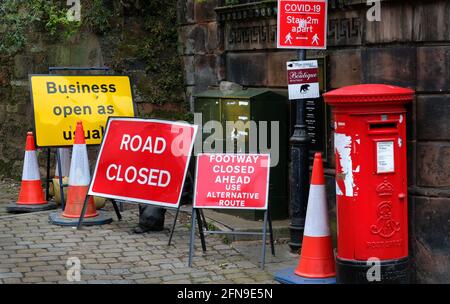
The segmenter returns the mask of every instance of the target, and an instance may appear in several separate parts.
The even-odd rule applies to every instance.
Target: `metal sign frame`
[[[274,239],[273,235],[272,222],[270,216],[268,202],[269,187],[270,167],[268,170],[266,185],[266,209],[254,208],[243,208],[229,207],[225,208],[207,207],[195,207],[195,203],[197,190],[199,159],[197,156],[195,180],[194,195],[192,209],[191,223],[190,240],[189,253],[188,266],[192,268],[192,264],[195,247],[195,223],[197,220],[199,232],[201,238],[203,251],[206,252],[205,239],[205,235],[209,234],[232,235],[258,235],[262,236],[262,248],[260,264],[261,269],[264,269],[265,265],[266,250],[267,234],[269,233],[270,237],[271,252],[274,257],[275,255]],[[264,211],[264,216],[262,232],[227,231],[211,230],[203,230],[199,216],[202,209],[228,209],[232,210],[249,209],[260,211]],[[269,166],[270,164],[270,154],[269,156]],[[266,231],[269,227],[269,232]]]

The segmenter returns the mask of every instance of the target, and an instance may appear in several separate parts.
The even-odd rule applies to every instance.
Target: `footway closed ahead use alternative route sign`
[[[135,117],[135,107],[133,101],[129,76],[97,75],[72,76],[54,75],[30,75],[30,90],[33,106],[36,137],[36,144],[40,147],[57,147],[73,145],[75,129],[78,121],[83,121],[85,132],[86,145],[96,145],[101,143],[108,116]]]
[[[270,154],[211,154],[207,153],[197,155],[196,177],[193,204],[191,223],[190,244],[188,265],[191,267],[194,252],[195,234],[196,209],[206,208],[215,209],[251,209],[264,211],[264,218],[262,232],[250,232],[233,230],[228,232],[211,230],[203,231],[199,223],[200,235],[207,234],[227,234],[262,235],[261,269],[264,268],[265,259],[267,226],[269,225],[269,231],[272,254],[275,255],[272,227],[268,207],[269,178],[270,168]]]
[[[266,154],[201,154],[197,156],[197,169],[194,202],[194,208],[243,209],[266,210],[267,208],[270,165],[270,155]]]
[[[101,146],[88,195],[92,195],[125,201],[156,205],[164,207],[178,208],[187,171],[194,141],[197,131],[197,126],[184,123],[134,118],[109,118],[107,125],[106,132]]]
[[[327,0],[278,0],[277,41],[277,48],[306,49],[326,49],[327,14]]]

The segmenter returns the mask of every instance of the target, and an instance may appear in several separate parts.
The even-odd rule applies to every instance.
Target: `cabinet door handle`
[[[407,196],[403,193],[400,193],[398,196],[399,199],[403,201],[406,197]]]

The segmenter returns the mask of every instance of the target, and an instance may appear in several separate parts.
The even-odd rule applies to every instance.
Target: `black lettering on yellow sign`
[[[101,126],[100,129],[96,129],[92,130],[89,129],[85,130],[85,138],[86,140],[93,139],[101,139],[103,136],[105,131],[103,126]],[[75,137],[75,132],[76,131],[66,130],[61,133],[63,133],[63,137],[64,139],[69,141],[73,141]]]
[[[80,82],[76,82],[76,84],[66,85],[58,85],[54,82],[46,81],[47,91],[48,94],[54,94],[58,93],[63,94],[88,93],[116,93],[116,84],[98,84],[100,85],[95,84],[91,85],[85,84],[80,84]]]
[[[64,119],[65,118],[72,115],[92,115],[92,110],[91,106],[59,106],[55,106],[53,109],[53,113],[57,116],[64,116]],[[97,108],[97,114],[104,115],[109,114],[107,115],[111,115],[115,113],[114,108],[112,105],[105,106],[100,104]]]
[[[34,112],[36,135],[36,143],[41,147],[51,147],[72,145],[74,139],[73,132],[78,121],[82,121],[85,132],[86,143],[90,145],[95,144],[100,144],[103,136],[103,129],[108,118],[115,116],[133,117],[135,114],[130,81],[127,76],[94,75],[86,76],[46,75],[31,75],[30,80]]]

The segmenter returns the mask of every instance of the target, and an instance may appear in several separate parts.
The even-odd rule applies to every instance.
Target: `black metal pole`
[[[51,152],[49,147],[47,150],[47,158],[46,179],[46,201],[48,202],[50,198],[49,187],[50,187],[49,182],[50,184],[50,174],[51,156]]]
[[[290,198],[291,222],[289,227],[290,231],[290,240],[289,245],[292,252],[299,252],[303,236],[309,190],[309,145],[310,139],[307,132],[305,118],[305,102],[302,98],[296,101],[296,122],[293,134],[290,139],[291,149],[291,166],[290,189]],[[298,50],[298,60],[306,60],[306,50]]]

